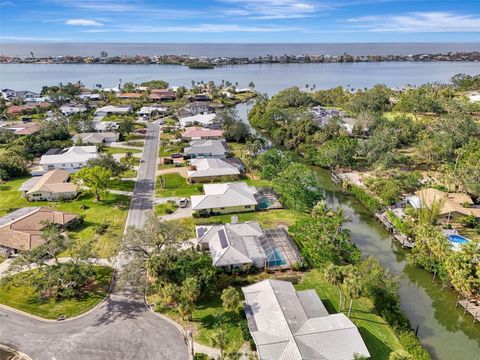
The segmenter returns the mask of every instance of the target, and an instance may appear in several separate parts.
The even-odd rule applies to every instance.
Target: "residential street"
[[[58,360],[69,359],[73,360],[140,359],[188,359],[187,345],[183,336],[175,326],[148,311],[144,304],[142,294],[135,294],[118,291],[114,289],[107,301],[91,312],[78,318],[57,323],[38,320],[0,307],[0,342],[23,352],[35,360]],[[155,179],[157,164],[159,129],[157,125],[149,124],[144,149],[127,221],[127,226],[143,226],[146,212],[152,209],[155,185]],[[118,254],[117,271],[121,272],[129,257],[124,254]]]

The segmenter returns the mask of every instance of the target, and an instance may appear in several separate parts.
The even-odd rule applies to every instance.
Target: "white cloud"
[[[227,15],[236,15],[249,17],[253,19],[288,19],[309,17],[314,15],[318,10],[331,7],[324,3],[320,3],[309,0],[227,0],[221,0],[225,3],[236,6],[232,8],[224,10],[223,13]]]
[[[234,32],[276,32],[299,31],[303,30],[303,28],[282,26],[245,26],[233,24],[201,24],[197,25],[193,24],[188,26],[125,26],[107,29],[93,29],[85,30],[85,32],[90,33],[120,32],[137,33],[157,33],[172,32],[195,33],[211,33]]]
[[[84,19],[70,19],[65,22],[66,25],[81,26],[103,26],[103,24],[99,22],[94,20]]]
[[[132,11],[136,9],[136,7],[127,1],[123,0],[118,0],[114,1],[110,0],[50,0],[61,5],[68,6],[80,9],[86,10],[106,12],[120,13]]]
[[[476,15],[467,15],[450,12],[415,12],[399,15],[369,16],[347,19],[355,27],[371,32],[398,32],[409,33],[432,32],[480,32],[480,16]]]

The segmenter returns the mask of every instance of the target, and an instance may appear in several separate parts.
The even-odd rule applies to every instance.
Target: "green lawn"
[[[136,178],[137,174],[137,171],[133,169],[129,169],[121,173],[120,176],[122,178]]]
[[[402,349],[401,345],[393,330],[380,315],[376,314],[372,301],[366,298],[361,298],[353,302],[352,313],[350,318],[358,328],[364,340],[371,355],[371,360],[383,360],[387,359],[390,352]],[[323,274],[318,270],[313,270],[308,272],[300,283],[295,286],[297,290],[315,289],[327,309],[331,313],[337,313],[339,304],[339,294],[337,288],[328,284],[324,281]],[[347,309],[344,313],[349,314]]]
[[[7,182],[0,186],[0,217],[19,208],[33,206],[45,206],[62,211],[74,213],[84,216],[84,223],[77,229],[70,231],[70,237],[79,241],[87,241],[94,239],[100,257],[108,257],[116,254],[122,236],[128,210],[130,199],[128,196],[109,194],[99,202],[95,202],[92,196],[87,194],[83,194],[76,200],[61,202],[47,202],[43,201],[35,202],[29,202],[22,197],[18,189],[27,178],[23,178]],[[99,226],[103,224],[108,224],[107,230],[99,234],[95,231],[95,226]]]
[[[129,146],[140,147],[140,148],[144,146],[144,142],[140,141],[127,141],[126,144],[127,145]]]
[[[141,153],[142,150],[140,149],[123,148],[119,147],[115,147],[107,146],[109,147],[105,147],[105,153],[110,154],[121,154],[129,152],[134,153]]]
[[[179,142],[177,143],[165,144],[161,144],[159,151],[159,156],[162,157],[170,156],[173,153],[183,153],[183,149],[185,145],[184,143]]]
[[[198,195],[202,194],[203,186],[198,184],[188,184],[185,179],[179,173],[175,173],[168,174],[162,175],[166,181],[165,188],[162,189],[160,180],[160,176],[158,178],[157,176],[156,195],[158,197],[188,197],[192,195]]]
[[[170,202],[168,202],[168,203],[156,205],[155,208],[155,214],[158,216],[160,216],[173,213],[174,211],[178,209],[178,204]]]
[[[87,311],[99,303],[107,294],[112,275],[113,269],[106,267],[94,266],[96,282],[93,288],[79,298],[58,301],[50,300],[45,301],[38,298],[33,287],[27,282],[34,281],[34,278],[28,279],[26,284],[21,284],[20,280],[25,279],[26,275],[38,270],[32,270],[26,273],[17,274],[8,282],[0,284],[0,303],[47,319],[56,319],[61,315],[65,315],[68,317],[74,317]]]
[[[164,314],[173,319],[184,327],[195,326],[194,337],[195,341],[203,345],[212,346],[212,338],[217,330],[216,317],[221,314],[225,314],[226,318],[226,323],[228,343],[226,349],[227,351],[238,350],[245,341],[242,336],[240,328],[238,325],[239,320],[239,316],[225,311],[222,306],[221,297],[221,291],[217,291],[209,297],[199,301],[193,313],[191,322],[183,321],[176,311],[172,309],[164,309],[161,305],[157,306],[156,311]],[[155,301],[155,297],[149,297],[149,301]]]
[[[115,179],[111,180],[109,188],[115,190],[128,191],[132,191],[134,190],[135,182],[134,180],[126,180]]]

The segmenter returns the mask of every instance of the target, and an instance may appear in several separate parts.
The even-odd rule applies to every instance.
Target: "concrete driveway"
[[[51,322],[39,320],[0,306],[0,342],[25,353],[35,360],[115,360],[152,359],[184,360],[189,358],[188,349],[184,336],[175,326],[151,312],[145,306],[142,294],[122,291],[115,288],[106,301],[92,311],[77,318],[60,322]],[[138,172],[138,180],[135,187],[127,220],[127,226],[144,226],[146,212],[153,209],[153,204],[159,136],[159,127],[151,123],[147,129],[146,141],[142,157],[143,161]],[[121,253],[117,258],[116,269],[120,273],[129,260],[128,254]]]

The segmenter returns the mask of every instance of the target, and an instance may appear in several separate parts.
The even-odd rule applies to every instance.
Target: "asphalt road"
[[[27,354],[34,360],[75,360],[164,359],[181,360],[188,359],[188,352],[185,340],[176,327],[154,315],[145,308],[142,295],[122,292],[114,290],[105,303],[91,312],[79,318],[56,323],[42,321],[0,308],[0,343],[17,349]],[[132,199],[127,225],[132,226],[143,226],[146,212],[152,209],[158,147],[159,129],[157,125],[150,124],[147,131],[145,146],[138,174],[138,179]],[[119,272],[128,260],[128,256],[120,254],[118,265]]]

